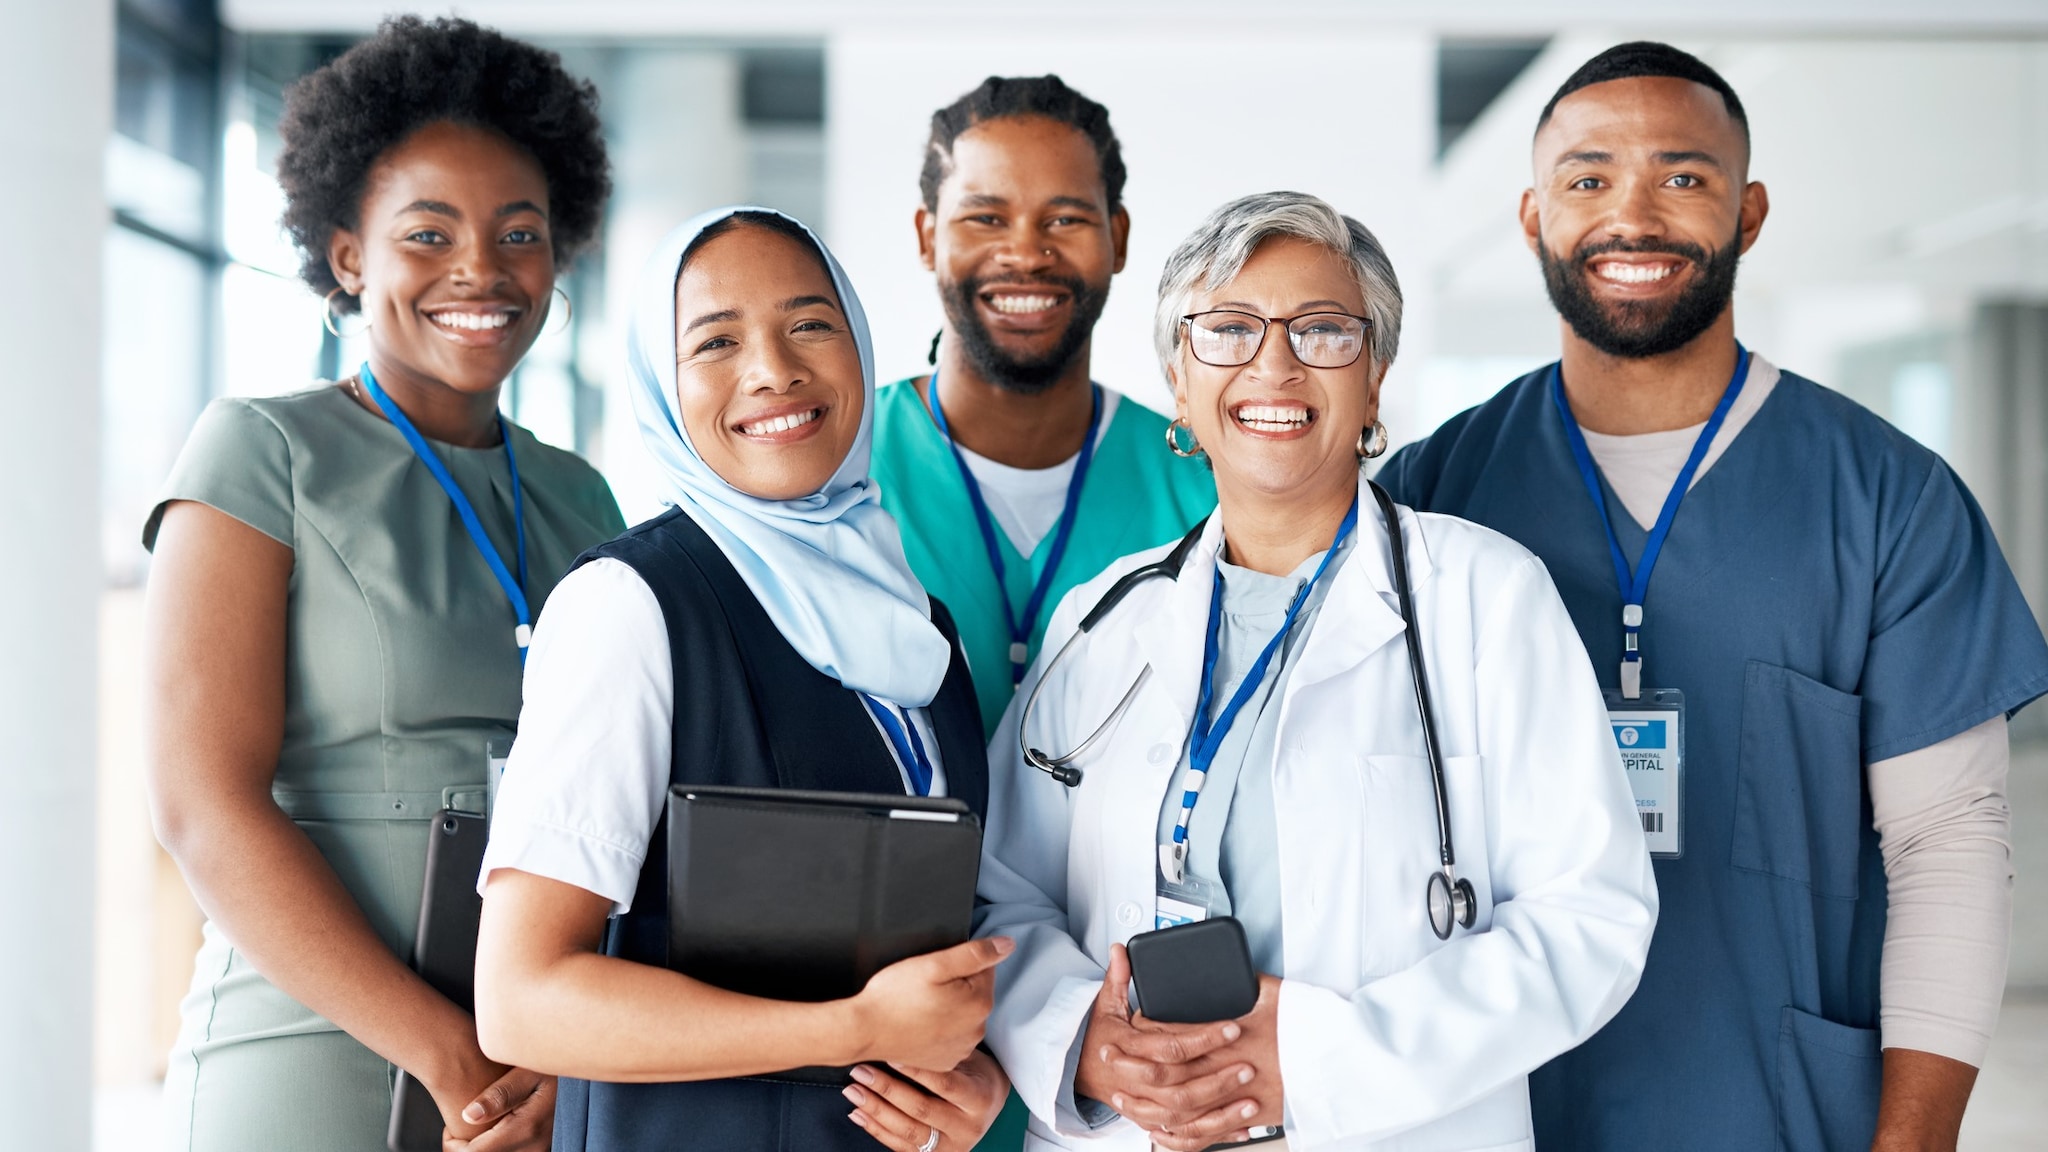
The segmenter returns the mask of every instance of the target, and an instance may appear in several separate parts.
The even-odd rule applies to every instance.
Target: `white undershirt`
[[[1880,970],[1880,1026],[1883,1046],[1922,1050],[1981,1066],[1999,1011],[2008,961],[2013,876],[2006,790],[2010,756],[2006,719],[2002,715],[1929,747],[1867,766],[1875,826],[1888,879],[1888,917]],[[1653,524],[1706,422],[1686,428],[1624,437],[1584,431],[1588,449],[1625,510],[1647,531]],[[1780,380],[1779,370],[1758,354],[1746,382],[1691,483],[1696,486],[1763,405]]]
[[[585,889],[612,901],[614,915],[628,912],[650,840],[665,807],[672,761],[673,673],[664,615],[652,591],[636,571],[621,561],[601,557],[573,571],[553,588],[535,630],[525,668],[519,728],[494,805],[479,887],[496,868],[513,868]],[[939,745],[924,708],[909,711],[934,769],[931,796],[947,795]],[[897,765],[906,793],[912,786],[900,759]],[[868,721],[879,734],[882,727],[869,712]]]
[[[1078,454],[1046,469],[1018,469],[980,455],[955,444],[981,490],[993,518],[1018,553],[1028,559],[1057,522],[1064,508],[1068,485],[1078,459]],[[1120,394],[1104,387],[1102,409],[1095,438],[1098,448],[1110,425],[1120,399]]]

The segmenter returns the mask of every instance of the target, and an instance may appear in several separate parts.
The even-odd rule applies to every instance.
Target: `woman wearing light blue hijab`
[[[1007,1094],[1007,1079],[978,1044],[1006,940],[982,940],[887,967],[849,1000],[801,1004],[733,994],[667,969],[662,805],[671,782],[954,796],[981,813],[988,787],[974,696],[950,618],[913,577],[868,471],[875,378],[865,317],[843,270],[801,223],[763,208],[709,212],[674,230],[649,262],[632,303],[628,362],[642,437],[668,482],[671,510],[586,555],[556,589],[532,639],[519,734],[497,801],[483,873],[485,913],[476,973],[478,1036],[492,1057],[561,1075],[555,1146],[560,1152],[669,1150],[968,1149],[985,1133]],[[855,1065],[856,1084],[840,1089],[747,1078],[809,1065]]]

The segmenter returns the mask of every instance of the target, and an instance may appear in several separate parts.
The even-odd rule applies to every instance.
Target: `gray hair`
[[[1361,222],[1341,214],[1321,198],[1297,192],[1277,191],[1244,196],[1215,209],[1169,256],[1162,271],[1155,314],[1155,344],[1163,368],[1172,364],[1180,345],[1181,319],[1196,288],[1213,290],[1235,278],[1261,243],[1275,236],[1292,236],[1318,244],[1347,259],[1355,271],[1371,323],[1367,344],[1373,360],[1382,370],[1394,360],[1398,346],[1403,304],[1402,294],[1392,263],[1373,234]]]

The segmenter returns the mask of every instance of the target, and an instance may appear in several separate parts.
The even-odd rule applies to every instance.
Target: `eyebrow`
[[[1724,167],[1717,157],[1707,152],[1696,150],[1673,150],[1654,153],[1654,159],[1661,164],[1702,163],[1719,169]],[[1615,162],[1613,153],[1597,150],[1580,150],[1564,153],[1559,157],[1555,167],[1560,168],[1573,163],[1605,164]]]
[[[838,311],[838,304],[834,299],[823,295],[812,294],[796,296],[781,302],[777,305],[778,311],[787,312],[801,308],[821,305],[831,307]]]
[[[700,327],[710,324],[734,321],[740,318],[740,312],[735,309],[725,309],[719,311],[703,314],[690,321],[682,330],[683,335]]]
[[[462,219],[462,213],[454,206],[446,202],[436,200],[420,199],[409,204],[402,210],[406,212],[420,211],[456,219]],[[530,200],[518,200],[506,204],[496,209],[495,216],[500,218],[522,212],[532,212],[545,217],[546,212]]]
[[[1339,301],[1323,299],[1304,302],[1298,305],[1296,315],[1302,315],[1322,311],[1334,311],[1346,314],[1346,305]],[[1238,301],[1222,301],[1212,306],[1211,311],[1220,310],[1231,310],[1263,315],[1258,307],[1249,303]]]

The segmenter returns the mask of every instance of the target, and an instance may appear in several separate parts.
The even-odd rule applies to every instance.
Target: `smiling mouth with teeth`
[[[1049,295],[1024,295],[1008,293],[983,294],[982,301],[994,310],[1007,315],[1027,315],[1051,310],[1061,303],[1062,297]]]
[[[1677,265],[1666,263],[1639,263],[1619,261],[1604,261],[1596,264],[1594,268],[1595,275],[1607,281],[1626,284],[1655,282],[1671,276],[1677,269]]]
[[[428,318],[434,323],[444,327],[475,331],[484,331],[505,328],[511,321],[514,314],[510,312],[498,312],[480,313],[457,311],[429,313]]]
[[[1302,429],[1313,422],[1316,414],[1312,409],[1298,405],[1275,405],[1245,404],[1234,410],[1233,417],[1239,424],[1254,431],[1278,433]]]
[[[813,422],[822,417],[823,409],[810,409],[802,412],[774,417],[750,423],[738,424],[737,429],[743,436],[764,436],[789,431]]]

